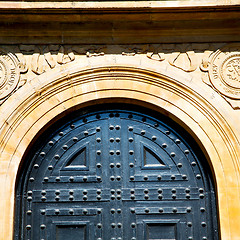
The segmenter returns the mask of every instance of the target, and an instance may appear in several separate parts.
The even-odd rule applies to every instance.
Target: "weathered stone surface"
[[[221,236],[223,240],[238,240],[240,235],[239,225],[240,217],[240,161],[240,84],[240,21],[239,1],[200,1],[108,2],[0,2],[1,21],[0,26],[0,180],[0,239],[9,240],[13,237],[15,184],[18,169],[28,148],[43,129],[57,118],[82,107],[96,103],[119,102],[146,106],[167,115],[188,130],[200,145],[208,160],[215,177]]]

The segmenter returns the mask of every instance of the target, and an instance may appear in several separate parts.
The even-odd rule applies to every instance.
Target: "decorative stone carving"
[[[209,64],[209,56],[211,55],[212,51],[208,50],[205,50],[202,60],[202,63],[200,65],[200,69],[205,72],[209,71],[208,70]]]
[[[12,53],[8,53],[1,49],[0,50],[0,103],[7,97],[16,89],[19,84],[20,75],[19,70],[19,63],[17,59]]]
[[[160,67],[164,67],[168,68],[169,64],[173,67],[177,68],[189,74],[198,82],[199,74],[203,74],[203,81],[210,86],[231,104],[235,109],[240,108],[240,43],[230,44],[223,46],[223,43],[203,44],[191,43],[193,44],[145,44],[123,45],[23,45],[1,46],[8,51],[1,50],[0,55],[0,104],[13,92],[26,83],[27,79],[31,79],[61,65],[76,61],[76,63],[87,60],[85,58],[96,57],[111,54],[133,57],[140,61],[145,58],[158,62]],[[200,69],[196,70],[199,65]]]
[[[102,56],[106,53],[104,53],[104,48],[100,47],[93,47],[91,48],[86,50],[86,56],[89,57],[93,57]]]
[[[218,92],[231,104],[234,109],[240,109],[240,43],[232,43],[234,44],[229,44],[219,49],[210,56],[208,65],[204,59],[202,65],[202,70],[208,70],[209,75],[210,85]],[[204,82],[209,84],[205,79]]]
[[[75,55],[71,47],[68,47],[56,45],[42,46],[26,45],[22,45],[21,44],[19,53],[16,54],[20,62],[20,68],[22,73],[27,72],[29,68],[33,73],[40,75],[50,69],[52,69],[58,65],[58,64],[62,65],[70,62],[75,60]],[[30,62],[27,62],[26,57],[25,59],[24,55],[28,55],[30,54],[32,56]]]
[[[75,60],[75,56],[71,48],[72,47],[68,48],[65,52],[65,50],[63,46],[61,46],[58,53],[57,58],[57,62],[60,64],[64,64]]]
[[[161,61],[165,60],[165,57],[161,44],[155,45],[150,45],[146,44],[146,45],[135,46],[129,47],[125,47],[125,50],[121,52],[123,56],[134,56],[137,54],[146,54],[146,56],[150,59],[158,61],[162,62]]]
[[[163,50],[161,46],[155,46],[157,47],[150,46],[150,47],[147,53],[147,57],[153,60],[160,61],[166,60],[165,59],[165,55]]]
[[[196,70],[198,65],[198,62],[196,54],[193,48],[193,44],[183,44],[179,45],[171,44],[153,44],[149,45],[146,45],[130,47],[126,49],[126,50],[122,52],[122,55],[129,56],[134,56],[137,54],[146,54],[146,56],[150,59],[155,60],[161,62],[165,60],[166,59],[168,60],[169,64],[186,72],[192,72]]]
[[[184,45],[178,45],[177,50],[177,52],[175,49],[168,59],[170,65],[171,65],[180,69],[181,69],[186,72],[191,72],[196,70],[197,66],[197,58],[195,53],[193,49],[192,51],[191,45],[187,45],[187,46],[183,44]]]
[[[122,55],[127,56],[135,56],[137,54],[142,54],[146,53],[149,49],[149,45],[137,45],[135,46],[129,47],[125,47],[124,51],[122,51]]]
[[[164,53],[160,53],[148,52],[147,55],[147,57],[153,60],[160,61],[166,60],[165,59]]]

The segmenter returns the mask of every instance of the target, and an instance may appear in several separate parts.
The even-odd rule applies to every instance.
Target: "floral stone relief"
[[[25,84],[29,80],[36,76],[52,70],[59,65],[67,64],[74,61],[85,61],[84,58],[88,58],[102,56],[109,54],[119,55],[131,57],[146,58],[158,62],[159,66],[167,66],[178,69],[194,77],[194,81],[201,80],[201,74],[203,74],[203,82],[209,85],[225,99],[229,102],[234,109],[240,109],[240,44],[207,44],[199,44],[194,43],[190,44],[149,44],[127,45],[34,45],[23,45],[3,46],[0,52],[0,104],[4,101],[19,88]]]

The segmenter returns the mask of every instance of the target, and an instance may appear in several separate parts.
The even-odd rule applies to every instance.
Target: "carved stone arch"
[[[70,64],[67,68],[62,66],[44,74],[32,80],[12,96],[8,100],[3,106],[3,113],[0,117],[4,123],[1,127],[0,149],[1,157],[1,169],[3,173],[1,197],[1,234],[4,239],[12,239],[14,208],[14,189],[17,172],[22,158],[36,136],[54,119],[76,109],[92,104],[96,101],[106,103],[109,99],[113,102],[124,102],[140,104],[166,114],[185,128],[195,139],[205,154],[212,169],[216,182],[219,213],[220,230],[222,239],[237,239],[238,223],[240,219],[239,198],[239,180],[237,176],[239,169],[239,164],[238,160],[240,155],[239,142],[225,118],[197,90],[198,86],[191,85],[191,80],[180,74],[158,68],[153,65],[142,67],[134,62],[126,67],[122,64],[100,66],[94,61],[78,65]],[[233,219],[229,216],[237,216]]]

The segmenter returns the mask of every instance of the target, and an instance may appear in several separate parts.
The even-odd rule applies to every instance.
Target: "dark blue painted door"
[[[22,220],[17,222],[16,239],[51,240],[156,240],[217,239],[216,215],[214,193],[211,180],[202,163],[186,141],[186,136],[181,135],[160,120],[143,114],[130,111],[115,109],[82,114],[76,120],[65,123],[38,144],[34,154],[30,153],[27,168],[22,179],[23,184],[19,184],[17,210]]]

